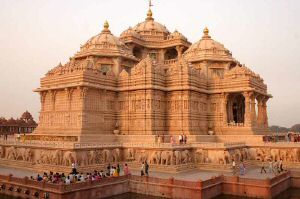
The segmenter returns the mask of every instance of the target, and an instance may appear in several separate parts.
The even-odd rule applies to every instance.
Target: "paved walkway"
[[[199,170],[197,169],[184,172],[176,173],[152,172],[150,167],[150,170],[149,175],[154,177],[158,177],[167,179],[168,178],[173,177],[176,179],[191,181],[196,181],[200,179],[202,180],[206,180],[212,178],[213,176],[217,176],[222,174],[227,176],[231,176],[234,174],[227,172],[217,171],[213,171]],[[5,175],[14,174],[12,175],[16,177],[35,176],[38,174],[35,172],[24,169],[18,168],[12,168],[0,166],[0,174]],[[246,174],[244,175],[240,175],[241,178],[263,179],[269,178],[273,178],[275,175],[272,173],[266,173],[261,174],[260,172],[260,168],[256,167],[251,167],[246,170]],[[140,171],[138,170],[131,170],[131,173],[135,175],[140,175]],[[240,173],[236,172],[236,176]]]

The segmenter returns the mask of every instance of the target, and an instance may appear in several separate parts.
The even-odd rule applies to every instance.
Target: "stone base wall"
[[[235,195],[244,197],[267,198],[272,198],[291,187],[295,187],[299,188],[299,172],[285,172],[271,179],[256,179],[240,178],[237,176],[219,176],[203,181],[187,181],[174,179],[173,177],[166,179],[152,177],[128,176],[124,176],[108,178],[96,181],[91,181],[76,183],[69,185],[32,181],[27,178],[18,178],[11,176],[6,176],[0,175],[0,192],[8,195],[25,198],[40,198],[63,199],[85,198],[94,199],[109,197],[120,194],[130,192],[167,198],[174,198],[195,199],[193,198],[208,199],[213,198],[221,194]]]

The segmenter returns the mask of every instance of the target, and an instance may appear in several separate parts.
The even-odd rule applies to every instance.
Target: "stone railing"
[[[164,65],[169,65],[177,63],[178,59],[172,59],[168,60],[164,60]]]
[[[22,146],[31,147],[36,147],[61,148],[69,149],[73,148],[73,143],[69,142],[51,141],[30,140],[24,140],[26,141],[20,140],[21,141],[15,140],[0,140],[0,145],[5,145],[9,146],[11,145],[17,147],[24,147]]]
[[[227,127],[244,127],[244,123],[239,123],[231,122],[227,124]]]

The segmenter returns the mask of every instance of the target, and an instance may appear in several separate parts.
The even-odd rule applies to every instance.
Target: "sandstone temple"
[[[72,163],[77,162],[80,170],[87,171],[98,168],[104,168],[108,163],[127,162],[131,168],[139,168],[142,161],[148,161],[152,169],[168,172],[177,172],[192,168],[228,170],[232,161],[245,161],[254,165],[257,161],[270,159],[277,160],[282,159],[287,167],[297,165],[300,160],[300,149],[291,144],[275,145],[263,143],[263,136],[269,133],[268,127],[267,100],[272,97],[267,90],[267,86],[261,77],[235,59],[230,51],[211,37],[208,28],[204,28],[202,36],[198,35],[200,40],[192,44],[184,35],[176,30],[172,33],[163,25],[154,19],[150,8],[145,20],[126,30],[118,37],[110,31],[108,22],[104,23],[102,31],[88,40],[65,64],[60,64],[52,69],[42,78],[40,87],[34,90],[40,94],[41,107],[38,126],[32,134],[21,137],[21,141],[9,140],[0,142],[0,165],[8,165],[14,167],[25,167],[32,170],[50,170],[54,168],[58,171],[69,171]],[[178,137],[181,133],[187,135],[188,140],[187,144],[178,144]],[[176,143],[169,143],[173,139]]]
[[[184,133],[188,135],[205,135],[209,132],[219,135],[228,135],[232,134],[243,135],[263,134],[268,132],[268,121],[266,104],[271,95],[267,93],[267,87],[262,78],[234,59],[230,51],[220,43],[212,39],[207,28],[204,29],[202,38],[198,42],[191,44],[184,35],[176,30],[172,33],[163,25],[153,19],[151,10],[149,9],[146,20],[126,30],[118,37],[114,36],[109,29],[109,23],[105,22],[103,29],[98,35],[94,36],[81,46],[79,51],[64,65],[60,64],[48,72],[41,80],[41,87],[35,90],[41,95],[41,109],[39,125],[35,133],[40,135],[77,136],[78,140],[112,134],[115,130],[122,135],[175,135]]]

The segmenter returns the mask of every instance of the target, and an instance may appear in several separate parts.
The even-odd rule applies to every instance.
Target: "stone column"
[[[221,111],[223,112],[221,112],[223,117],[222,118],[222,122],[223,126],[227,126],[228,121],[226,120],[228,120],[227,111],[227,107],[228,93],[222,93],[221,96],[221,109],[222,107]]]
[[[267,106],[266,104],[269,98],[265,97],[263,101],[262,102],[262,106],[263,118],[263,122],[262,126],[266,128],[268,127],[268,121],[267,110]]]
[[[158,61],[164,63],[164,55],[166,51],[166,49],[161,49],[159,52],[159,57]]]
[[[256,126],[257,122],[256,113],[256,104],[255,102],[257,94],[253,93],[251,95],[251,124],[252,126]]]
[[[260,95],[257,99],[258,103],[258,111],[257,122],[257,126],[260,127],[262,126],[263,122],[263,109],[262,111],[263,101],[264,97]]]
[[[184,48],[183,46],[176,46],[176,48],[178,56],[177,55],[178,59],[178,60],[182,58],[182,52]]]
[[[244,92],[243,95],[245,99],[245,109],[244,122],[244,126],[251,126],[251,118],[250,105],[251,107],[250,103],[250,99],[251,93],[249,92]]]

